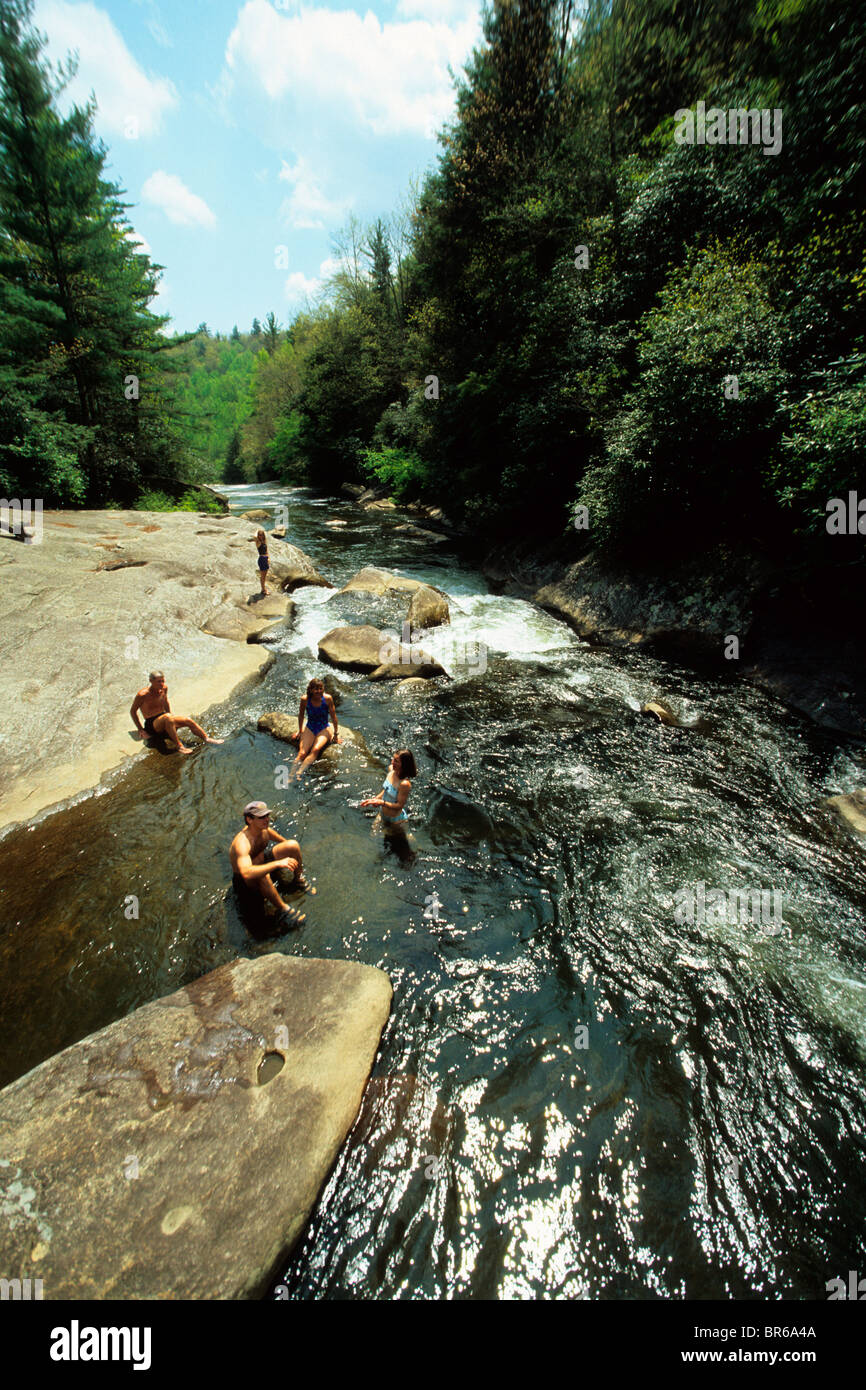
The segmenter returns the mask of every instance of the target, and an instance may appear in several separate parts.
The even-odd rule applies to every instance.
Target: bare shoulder
[[[150,687],[145,687],[138,690],[135,698],[139,701],[143,699],[148,693]]]
[[[333,697],[329,694],[325,692],[324,698],[329,708],[334,709],[334,702]]]
[[[241,854],[249,853],[251,849],[250,842],[246,830],[244,829],[237,833],[233,840],[229,851]]]

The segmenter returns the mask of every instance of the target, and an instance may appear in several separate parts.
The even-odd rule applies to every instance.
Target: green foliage
[[[847,498],[849,491],[863,490],[863,459],[866,452],[866,353],[860,352],[843,361],[835,362],[814,380],[814,387],[801,398],[784,402],[780,412],[786,428],[768,471],[781,503],[792,509],[795,517],[808,530],[820,533],[826,522],[826,502],[833,497]]]
[[[866,299],[866,106],[860,97],[866,14],[858,0],[835,0],[831,24],[817,0],[721,0],[708,6],[677,0],[555,0],[493,0],[484,13],[482,41],[457,82],[456,118],[442,133],[439,164],[400,212],[365,229],[353,218],[336,238],[330,299],[283,330],[274,315],[222,343],[202,327],[194,342],[173,346],[177,410],[188,451],[187,468],[223,468],[231,481],[274,476],[334,490],[344,479],[363,477],[388,487],[396,497],[437,503],[482,542],[562,535],[576,500],[589,508],[592,545],[675,554],[721,539],[801,545],[804,532],[823,527],[826,500],[854,487],[864,442],[863,310]],[[777,157],[751,145],[678,145],[675,113],[700,101],[723,108],[781,108],[784,147]],[[69,442],[59,435],[52,448],[60,460]],[[576,264],[576,247],[588,248],[589,265]]]
[[[415,500],[423,494],[428,478],[428,467],[418,455],[406,450],[388,446],[378,449],[365,449],[361,456],[363,472],[368,479],[384,486],[399,501]]]
[[[55,82],[41,57],[42,40],[31,30],[32,0],[5,0],[0,13],[0,383],[9,402],[0,429],[0,469],[6,478],[37,491],[48,505],[84,501],[99,505],[107,494],[133,499],[145,474],[157,471],[183,477],[188,461],[166,418],[161,328],[165,322],[146,308],[158,290],[158,270],[133,240],[120,189],[102,177],[108,153],[92,132],[93,107],[75,108],[62,118],[54,102],[75,72],[72,62],[61,68]],[[137,399],[128,398],[124,388],[130,376],[141,386]]]
[[[159,512],[170,512],[177,511],[216,514],[222,514],[222,507],[215,498],[208,498],[204,495],[193,491],[186,491],[178,501],[159,490],[151,490],[141,493],[135,503],[135,509],[140,511]]]

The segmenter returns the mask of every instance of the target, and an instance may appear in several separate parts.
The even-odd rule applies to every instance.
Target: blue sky
[[[126,189],[130,221],[154,260],[165,267],[160,294],[152,307],[173,317],[166,331],[192,329],[205,320],[213,330],[245,329],[272,309],[283,323],[319,295],[332,266],[332,237],[353,213],[363,224],[395,210],[412,176],[421,176],[437,158],[436,132],[453,112],[453,88],[447,67],[459,71],[480,37],[480,0],[383,0],[371,6],[262,0],[35,0],[34,23],[48,38],[47,57],[56,61],[77,48],[80,68],[60,107],[94,93],[99,106],[94,129],[110,149],[106,175]]]

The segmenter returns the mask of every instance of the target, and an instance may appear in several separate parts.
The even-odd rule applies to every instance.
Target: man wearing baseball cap
[[[233,884],[242,902],[249,906],[260,903],[263,898],[277,909],[276,925],[283,929],[301,926],[306,918],[283,901],[270,875],[273,870],[283,868],[294,874],[293,887],[316,893],[303,874],[301,850],[297,841],[286,839],[270,826],[272,811],[263,801],[247,803],[243,811],[245,826],[233,839],[229,852],[233,873]]]

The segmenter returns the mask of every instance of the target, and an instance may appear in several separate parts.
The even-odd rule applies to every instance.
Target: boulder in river
[[[828,798],[825,804],[833,809],[858,833],[866,835],[866,789],[858,789],[850,793],[838,795]]]
[[[416,678],[427,680],[448,674],[443,667],[433,658],[415,648],[412,663],[384,662],[367,675],[367,679],[375,681],[384,680],[397,680],[403,683],[410,679]]]
[[[355,499],[359,499],[367,490],[364,485],[348,482],[344,482],[341,486],[340,491],[346,496]]]
[[[0,1092],[0,1128],[3,1134],[0,1198],[9,1213],[0,1226],[0,1265],[6,1278],[42,1279],[45,1299],[228,1300],[261,1298],[304,1228],[319,1192],[355,1119],[392,1001],[388,975],[366,964],[271,954],[255,960],[236,960],[143,1007],[52,1057]]]
[[[272,512],[262,509],[253,509],[240,514],[246,520],[257,523],[266,522],[271,520]]]
[[[390,639],[388,634],[370,625],[336,627],[318,641],[318,658],[331,665],[348,670],[363,672],[373,671],[382,664],[383,657],[390,649]]]
[[[270,625],[270,619],[263,615],[258,617],[247,608],[226,604],[217,609],[209,618],[202,630],[212,636],[245,643],[251,640]]]
[[[419,581],[395,575],[386,570],[370,567],[366,567],[359,571],[337,594],[342,594],[358,592],[373,594],[380,596],[392,592],[408,591],[413,592],[422,587]]]
[[[446,541],[447,537],[440,533],[434,532],[427,529],[416,526],[410,523],[405,523],[399,525],[394,528],[396,532],[402,533],[414,539],[422,539],[432,543],[441,543]]]
[[[289,593],[302,586],[333,587],[330,582],[321,574],[307,555],[289,542],[279,541],[269,546],[270,576],[278,581],[282,590]]]
[[[418,677],[416,674],[400,681],[396,688],[396,691],[408,694],[417,694],[423,692],[429,693],[433,688],[429,683],[428,679]]]
[[[279,641],[289,628],[289,624],[282,619],[269,623],[263,628],[248,635],[247,643],[268,645]]]
[[[284,539],[286,535],[286,527],[284,526],[274,527],[271,532],[271,536],[276,539]]]
[[[410,628],[416,630],[432,628],[444,624],[450,624],[450,611],[447,598],[438,591],[427,585],[423,585],[413,592],[407,617]]]
[[[247,600],[246,607],[250,613],[259,618],[275,619],[281,617],[290,619],[294,617],[295,605],[286,593],[270,593],[264,597],[254,596]]]
[[[276,711],[264,712],[258,719],[257,727],[260,731],[267,732],[281,741],[291,742],[297,732],[297,716]],[[365,754],[369,754],[369,749],[362,735],[340,721],[339,726],[339,735],[343,742],[355,746]],[[332,742],[322,752],[327,753],[338,746]]]
[[[655,717],[658,722],[668,726],[681,727],[679,720],[667,706],[657,701],[651,701],[642,705],[641,710],[642,714]]]

